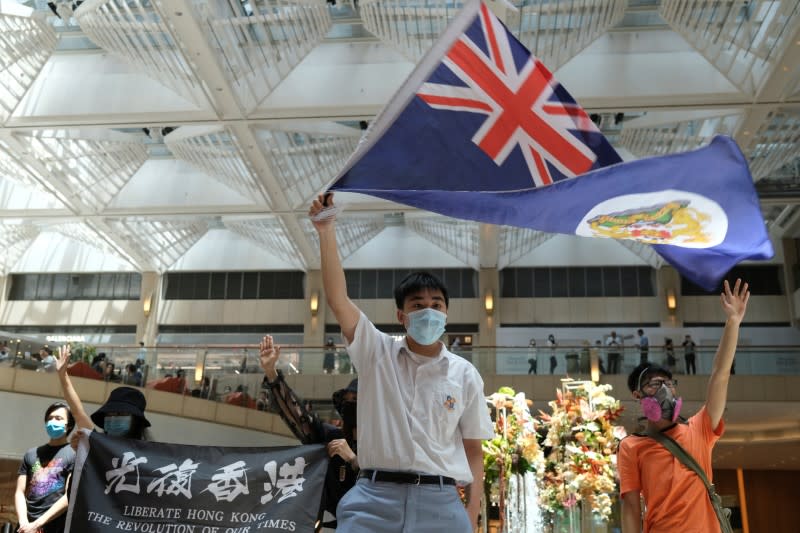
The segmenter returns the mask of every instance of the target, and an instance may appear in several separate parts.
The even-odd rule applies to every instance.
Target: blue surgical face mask
[[[409,320],[407,331],[408,335],[415,341],[421,345],[426,346],[434,344],[442,335],[445,331],[445,326],[447,318],[446,314],[431,308],[427,308],[406,314]]]
[[[63,437],[66,433],[66,425],[64,421],[56,420],[50,420],[45,423],[45,428],[49,438],[54,440]]]
[[[111,436],[121,437],[122,436],[127,436],[131,429],[132,423],[132,415],[120,415],[116,416],[106,416],[104,420],[104,428],[105,433]]]

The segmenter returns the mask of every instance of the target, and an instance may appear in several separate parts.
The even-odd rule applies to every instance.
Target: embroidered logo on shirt
[[[444,402],[444,406],[447,410],[452,411],[455,409],[456,399],[450,395],[447,395],[445,400]]]

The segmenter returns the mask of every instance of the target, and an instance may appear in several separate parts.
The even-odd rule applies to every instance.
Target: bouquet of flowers
[[[542,445],[548,452],[544,460],[540,485],[540,503],[546,511],[553,513],[574,508],[581,501],[589,505],[592,511],[606,520],[611,513],[611,495],[615,490],[616,451],[619,440],[625,436],[624,427],[612,425],[622,411],[619,401],[607,394],[611,389],[611,385],[600,385],[588,381],[584,382],[566,382],[563,391],[557,391],[557,399],[549,403],[552,409],[552,414],[540,413],[540,420],[548,430]]]
[[[498,505],[502,522],[505,515],[506,499],[510,492],[509,485],[513,475],[523,475],[531,471],[540,475],[544,467],[544,456],[537,440],[536,426],[537,422],[531,414],[529,407],[532,402],[526,399],[524,393],[517,393],[509,387],[502,387],[488,398],[488,402],[493,406],[493,417],[495,434],[494,438],[483,443],[484,459],[484,486],[491,502]]]

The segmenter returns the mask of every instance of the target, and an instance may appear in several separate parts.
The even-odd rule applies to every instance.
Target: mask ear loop
[[[637,391],[642,392],[643,392],[642,387],[642,379],[643,377],[649,369],[651,367],[645,367],[640,373],[639,377],[637,381]]]

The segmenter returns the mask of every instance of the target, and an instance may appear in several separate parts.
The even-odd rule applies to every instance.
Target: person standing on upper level
[[[617,335],[615,331],[612,331],[610,336],[606,339],[607,353],[607,366],[608,373],[613,374],[619,373],[620,369],[620,359],[622,348],[622,339]]]
[[[642,329],[638,329],[637,333],[639,337],[640,360],[640,364],[648,363],[649,345],[649,340]]]
[[[691,335],[687,334],[682,344],[684,351],[685,369],[687,374],[696,374],[696,344],[691,337]]]
[[[395,287],[396,317],[408,333],[399,340],[379,331],[349,298],[337,247],[334,216],[324,202],[333,195],[320,195],[308,211],[320,240],[322,278],[327,301],[339,324],[350,356],[359,373],[359,407],[358,412],[360,480],[341,500],[337,512],[339,533],[470,532],[476,527],[483,487],[483,463],[482,440],[493,438],[493,428],[486,405],[481,376],[469,362],[451,353],[440,340],[445,330],[449,299],[445,285],[429,273],[413,272]],[[468,485],[466,510],[456,489],[456,481]]]

